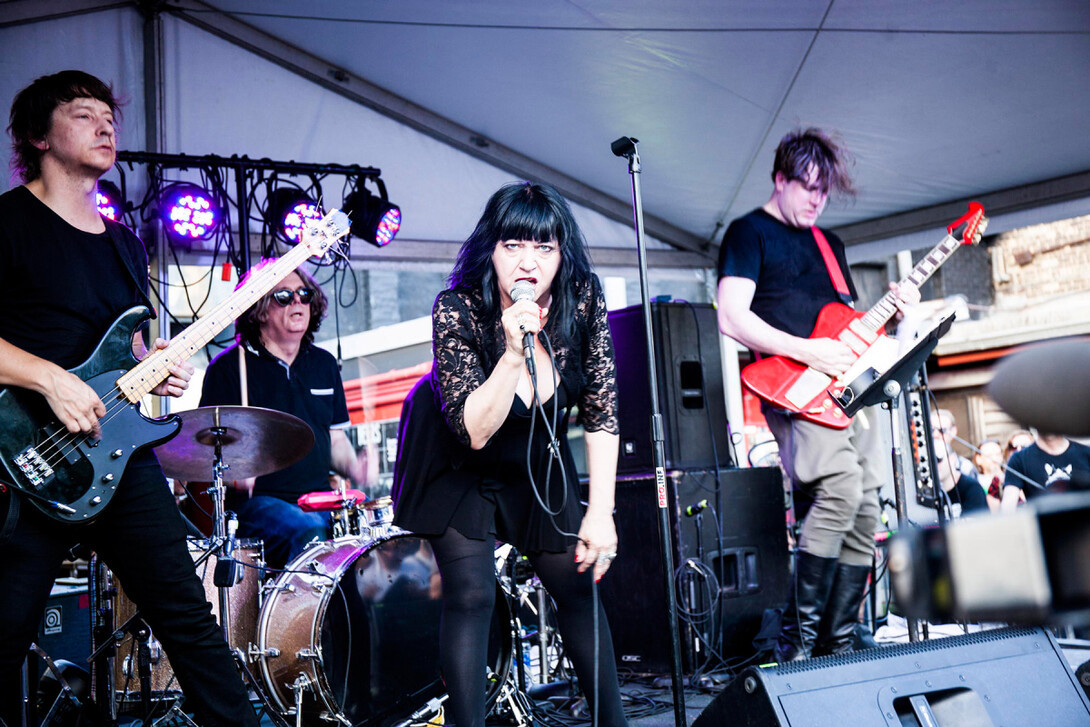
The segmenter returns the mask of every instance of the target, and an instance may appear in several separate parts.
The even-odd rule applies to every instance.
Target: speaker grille
[[[765,672],[781,675],[787,675],[848,665],[902,657],[987,643],[1028,637],[1041,633],[1039,629],[1013,627],[982,631],[969,634],[925,640],[913,643],[898,644],[856,651],[846,654],[825,656],[766,668]]]

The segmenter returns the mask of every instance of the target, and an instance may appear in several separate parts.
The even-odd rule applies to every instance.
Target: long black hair
[[[452,289],[481,290],[486,315],[498,318],[501,313],[500,300],[492,258],[497,242],[514,240],[557,243],[562,258],[551,287],[552,301],[549,316],[560,336],[568,342],[574,339],[574,316],[579,290],[588,284],[592,275],[587,245],[568,204],[555,188],[545,183],[520,182],[504,185],[489,199],[475,229],[461,247],[449,280]]]

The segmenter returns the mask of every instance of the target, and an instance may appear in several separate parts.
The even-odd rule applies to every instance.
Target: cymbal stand
[[[217,411],[215,424],[210,429],[214,446],[213,479],[208,491],[213,507],[212,521],[213,527],[212,541],[209,548],[217,555],[217,563],[214,576],[214,584],[217,588],[221,629],[225,640],[229,643],[231,618],[229,589],[240,581],[242,577],[241,569],[232,557],[235,544],[234,527],[228,526],[224,505],[225,491],[223,474],[230,467],[223,462],[222,449],[223,440],[227,433],[227,429],[219,424]]]
[[[208,550],[201,559],[215,553],[217,561],[212,581],[217,589],[221,629],[226,642],[249,686],[260,699],[267,715],[279,727],[287,727],[288,723],[274,708],[261,684],[247,663],[247,655],[239,648],[230,646],[231,615],[229,594],[231,588],[243,580],[243,564],[233,558],[236,541],[237,520],[233,513],[226,513],[224,473],[231,467],[223,461],[222,446],[228,431],[219,423],[219,411],[217,410],[213,427],[209,430],[214,448],[213,479],[207,491],[213,506],[212,520],[213,526],[212,538]]]

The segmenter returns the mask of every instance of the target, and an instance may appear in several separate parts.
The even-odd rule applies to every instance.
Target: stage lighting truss
[[[175,239],[192,241],[208,239],[212,237],[222,216],[222,211],[215,195],[195,184],[183,182],[177,182],[166,185],[159,197],[160,209],[160,216],[169,235]]]
[[[389,244],[397,234],[401,225],[401,212],[399,207],[389,202],[384,182],[376,176],[373,180],[379,192],[377,197],[364,186],[365,178],[358,179],[355,188],[344,200],[342,208],[351,220],[351,234],[379,247]]]
[[[283,186],[275,189],[269,194],[265,214],[266,222],[277,237],[290,244],[294,245],[300,242],[304,226],[310,221],[320,220],[324,214],[318,202],[306,191],[298,187]]]

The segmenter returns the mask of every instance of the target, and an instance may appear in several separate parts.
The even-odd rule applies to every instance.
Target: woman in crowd
[[[463,727],[483,727],[485,716],[486,651],[495,596],[494,550],[496,538],[514,545],[526,556],[555,601],[564,646],[601,726],[625,725],[609,628],[593,588],[617,555],[617,537],[612,515],[618,446],[617,405],[613,353],[601,284],[591,271],[586,244],[567,203],[554,188],[544,184],[521,183],[504,186],[491,197],[473,233],[461,247],[447,290],[438,295],[433,311],[434,370],[411,392],[403,412],[393,490],[397,525],[430,538],[442,579],[441,669],[449,694],[447,722]],[[568,410],[576,406],[585,431],[590,498],[584,514],[580,505],[576,467],[566,437]],[[527,358],[536,366],[535,384]]]

